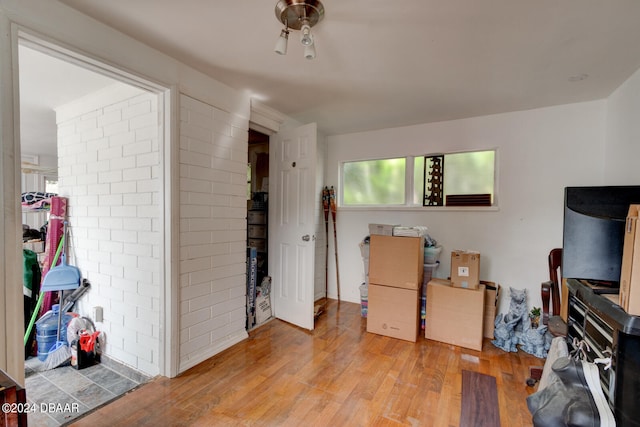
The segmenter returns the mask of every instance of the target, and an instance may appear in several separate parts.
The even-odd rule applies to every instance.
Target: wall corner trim
[[[253,129],[258,130],[267,134],[277,133],[286,119],[285,115],[274,109],[265,105],[259,101],[252,99],[250,99],[251,104],[250,127]]]

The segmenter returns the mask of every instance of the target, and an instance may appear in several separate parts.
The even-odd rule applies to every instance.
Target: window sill
[[[339,206],[338,208],[342,211],[399,211],[422,212],[447,212],[458,211],[489,212],[500,211],[499,206],[375,206],[372,205],[368,206]]]

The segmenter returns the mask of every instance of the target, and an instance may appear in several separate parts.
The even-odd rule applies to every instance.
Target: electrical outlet
[[[97,322],[103,322],[103,307],[99,306],[97,306],[93,308],[93,313],[94,321]]]

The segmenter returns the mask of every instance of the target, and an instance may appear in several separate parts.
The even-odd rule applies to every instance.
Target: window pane
[[[494,180],[495,151],[470,152],[449,154],[445,154],[444,170],[444,196],[451,195],[476,194],[491,194],[493,203]]]
[[[343,163],[343,205],[401,205],[405,203],[404,197],[405,193],[405,158],[398,158],[394,159],[386,159]]]
[[[50,193],[58,193],[58,178],[56,177],[45,177],[45,192]]]
[[[414,179],[413,204],[418,205],[423,205],[424,178],[424,156],[414,157]]]

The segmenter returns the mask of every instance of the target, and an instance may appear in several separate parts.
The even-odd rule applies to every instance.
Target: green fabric
[[[33,251],[27,249],[23,249],[23,292],[25,296],[31,297],[32,295],[33,283],[34,267],[38,265],[37,254]]]

